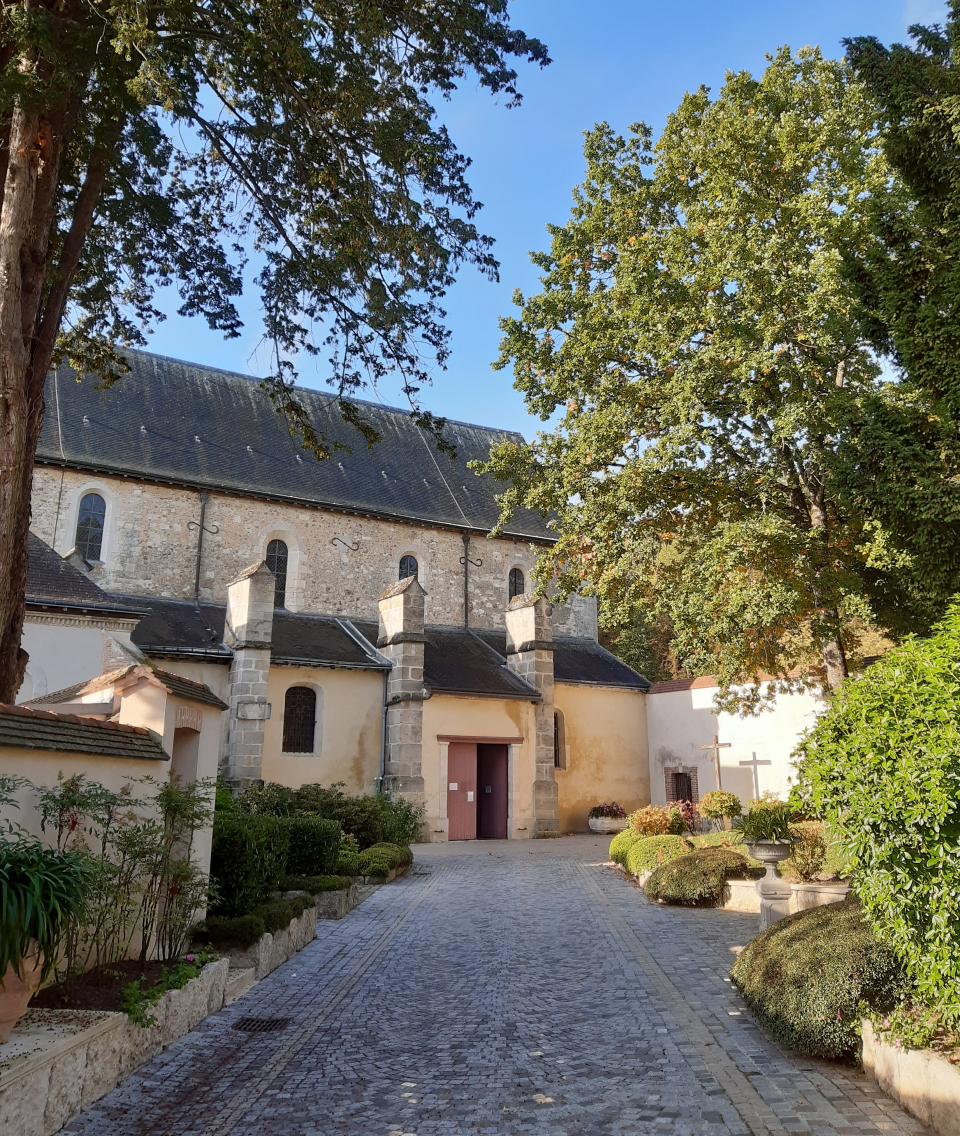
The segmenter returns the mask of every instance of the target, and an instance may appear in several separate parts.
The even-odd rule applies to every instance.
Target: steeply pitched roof
[[[169,759],[156,736],[146,729],[129,725],[33,710],[26,707],[0,704],[0,746],[94,754],[110,757],[162,760]]]
[[[227,705],[205,684],[159,668],[138,664],[133,664],[120,669],[31,700],[31,706],[44,705],[61,705],[75,701],[82,695],[99,692],[140,676],[151,677],[162,684],[168,692],[182,699],[196,702],[222,710],[228,709]]]
[[[505,485],[468,469],[467,462],[488,457],[491,446],[504,437],[520,437],[507,431],[450,421],[443,434],[457,448],[456,462],[438,452],[406,411],[358,401],[363,417],[383,436],[369,451],[362,437],[341,419],[333,395],[300,387],[297,396],[320,432],[349,448],[323,463],[301,453],[265,391],[249,377],[134,350],[127,354],[132,371],[109,389],[98,391],[92,378],[77,382],[75,373],[66,367],[48,377],[45,420],[37,453],[38,461],[331,508],[338,510],[489,532],[499,515],[495,496]],[[541,517],[523,511],[510,523],[509,534],[542,541],[555,539]]]
[[[592,639],[572,637],[555,637],[553,641],[554,647],[554,677],[557,682],[580,685],[593,685],[614,686],[647,690],[651,685],[648,680],[627,665]],[[506,633],[482,630],[475,633],[500,654],[506,655]]]
[[[28,535],[28,568],[26,593],[28,605],[38,607],[55,607],[73,610],[98,611],[136,615],[143,609],[120,603],[103,591],[31,531]]]

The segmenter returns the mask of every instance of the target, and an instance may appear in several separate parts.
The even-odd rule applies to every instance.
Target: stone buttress
[[[383,791],[394,798],[403,798],[415,805],[423,804],[425,799],[422,765],[423,727],[423,699],[429,696],[424,687],[424,590],[415,577],[408,577],[387,589],[379,598],[379,633],[377,648],[393,664],[387,679],[384,776]]]
[[[531,594],[516,596],[505,610],[507,665],[538,691],[542,699],[536,706],[534,813],[536,821],[536,837],[559,835],[559,801],[554,762],[555,735],[554,712],[554,673],[552,628],[551,624],[552,606],[544,599]]]

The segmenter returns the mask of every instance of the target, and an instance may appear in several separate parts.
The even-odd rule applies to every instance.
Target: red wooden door
[[[507,839],[508,796],[507,746],[503,744],[479,744],[477,748],[478,792],[477,828],[479,839]]]
[[[477,747],[476,743],[450,742],[448,747],[447,812],[449,827],[448,839],[452,841],[477,839]]]

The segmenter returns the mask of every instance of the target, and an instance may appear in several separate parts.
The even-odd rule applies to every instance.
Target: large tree
[[[154,287],[174,283],[182,299],[181,315],[199,315],[229,336],[239,334],[236,306],[248,250],[255,252],[265,328],[273,359],[268,388],[295,434],[321,458],[330,450],[300,410],[293,388],[296,356],[323,353],[340,396],[395,369],[414,406],[430,360],[446,358],[447,342],[438,301],[462,261],[495,275],[489,241],[471,223],[477,207],[465,178],[467,163],[436,119],[431,97],[449,92],[468,71],[488,90],[518,101],[511,56],[549,63],[543,45],[509,26],[506,0],[109,0],[5,0],[0,17],[0,673],[0,702],[14,699],[26,660],[20,649],[33,456],[42,420],[44,377],[59,358],[69,359],[79,373],[112,382],[125,369],[119,347],[143,342],[143,328],[157,318]],[[371,431],[345,402],[342,409],[370,439]],[[417,409],[418,421],[435,430],[438,422]]]
[[[649,128],[638,124],[626,140],[602,124],[586,136],[587,173],[566,226],[551,227],[552,249],[533,258],[543,272],[541,294],[515,297],[522,314],[505,320],[500,367],[511,365],[529,406],[545,418],[562,408],[558,426],[529,446],[502,444],[491,467],[514,484],[502,499],[507,512],[521,504],[555,512],[559,541],[540,564],[541,580],[554,576],[562,590],[584,584],[599,595],[604,622],[627,624],[637,612],[669,621],[676,660],[691,672],[717,674],[724,690],[773,674],[773,691],[824,678],[831,689],[844,678],[859,625],[902,621],[909,606],[902,579],[907,567],[882,528],[846,507],[851,490],[837,478],[838,448],[883,384],[847,275],[849,256],[871,238],[863,216],[868,198],[898,192],[875,141],[873,104],[844,63],[824,60],[818,50],[779,51],[761,78],[732,73],[715,99],[704,88],[686,96],[654,146]]]

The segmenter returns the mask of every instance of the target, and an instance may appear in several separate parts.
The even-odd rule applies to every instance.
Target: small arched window
[[[75,541],[75,547],[82,557],[89,562],[101,561],[101,556],[105,517],[105,501],[98,493],[88,493],[81,499]]]
[[[510,570],[509,577],[509,601],[525,593],[525,578],[522,569],[515,567]]]
[[[399,574],[399,579],[402,580],[412,577],[416,578],[418,575],[418,564],[416,558],[410,555],[405,555],[400,559]]]
[[[285,696],[283,724],[283,738],[282,747],[284,753],[313,753],[315,748],[314,740],[316,723],[316,692],[308,687],[295,686],[288,689]]]
[[[565,726],[563,713],[557,709],[554,714],[554,766],[558,769],[566,769],[566,757]]]
[[[268,543],[265,557],[266,563],[275,576],[275,594],[274,603],[277,608],[285,608],[288,555],[288,547],[282,540],[274,539]]]

